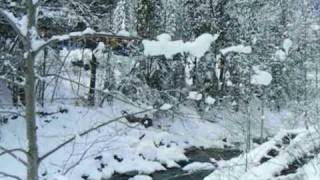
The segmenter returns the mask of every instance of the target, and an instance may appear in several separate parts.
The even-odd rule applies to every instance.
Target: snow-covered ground
[[[156,171],[165,170],[168,168],[179,167],[177,162],[188,160],[184,153],[187,148],[194,147],[202,147],[206,148],[215,147],[222,148],[226,144],[221,140],[226,137],[231,140],[237,141],[240,139],[234,138],[234,132],[238,132],[238,137],[241,137],[241,128],[227,124],[229,118],[225,118],[225,122],[219,121],[215,124],[202,119],[195,111],[186,107],[180,109],[182,116],[177,116],[173,119],[161,119],[154,122],[154,127],[146,129],[139,124],[128,124],[125,119],[110,124],[105,127],[95,131],[86,136],[80,137],[79,134],[89,128],[111,120],[120,116],[122,110],[129,110],[133,113],[142,110],[118,101],[111,106],[106,106],[103,108],[91,108],[76,106],[73,104],[55,104],[50,107],[43,109],[39,108],[38,111],[55,112],[62,108],[68,109],[68,113],[58,113],[52,116],[38,117],[38,133],[39,139],[40,155],[44,154],[71,137],[77,136],[76,140],[50,156],[42,162],[40,173],[49,180],[57,178],[64,179],[79,179],[84,175],[88,175],[91,179],[109,178],[115,173],[125,173],[137,171],[141,174],[150,174]],[[1,127],[1,138],[0,145],[8,149],[15,148],[26,148],[25,128],[25,124],[22,118],[18,118]],[[16,174],[21,177],[25,177],[25,167],[10,156],[0,156],[1,164],[6,163],[0,167],[0,171]],[[192,164],[184,168],[187,171],[195,171],[201,169],[214,168],[207,164]],[[278,123],[284,115],[271,115],[271,113],[266,117],[267,127],[271,124]],[[276,132],[277,127],[272,127]],[[16,154],[24,158],[20,153]],[[229,121],[230,124],[235,122]]]
[[[151,179],[146,175],[159,171],[179,166],[178,162],[188,160],[185,154],[186,150],[191,147],[216,148],[222,148],[235,142],[245,143],[246,122],[250,119],[252,124],[252,133],[253,137],[259,137],[261,116],[258,103],[252,104],[250,118],[248,114],[215,108],[211,111],[207,111],[206,115],[198,114],[196,110],[187,105],[177,108],[170,104],[164,104],[159,110],[164,111],[169,111],[173,108],[179,109],[170,117],[155,120],[153,127],[147,129],[139,124],[130,124],[124,119],[112,123],[85,136],[79,136],[83,131],[121,116],[123,109],[132,113],[139,112],[150,107],[141,105],[139,108],[117,100],[111,105],[105,104],[104,108],[95,107],[91,108],[86,107],[79,96],[85,98],[88,88],[79,86],[69,81],[62,81],[57,88],[53,83],[47,89],[46,100],[50,100],[55,90],[55,104],[46,104],[46,109],[38,108],[37,111],[49,112],[56,112],[60,109],[67,109],[69,113],[58,113],[50,116],[38,117],[38,140],[41,156],[69,138],[76,136],[76,140],[61,149],[50,156],[41,163],[40,171],[42,179],[53,180],[74,180],[88,175],[91,179],[109,178],[115,173],[123,173],[138,172],[142,176],[137,176],[132,179]],[[17,119],[10,120],[8,124],[0,127],[0,145],[8,149],[21,148],[26,148],[25,125],[22,117]],[[287,111],[276,113],[266,111],[264,119],[265,135],[271,136],[277,133],[280,129],[289,127],[287,122],[291,122],[295,115]],[[25,178],[26,168],[9,155],[0,156],[0,172],[5,172]],[[89,84],[88,72],[78,70],[80,69],[64,66],[60,75],[69,79],[75,79],[82,84]],[[200,163],[196,162],[183,167],[185,171],[191,172],[199,170],[206,170],[215,168],[209,163]],[[70,53],[65,63],[70,65],[72,60],[81,60],[83,55],[90,57],[90,51],[81,53],[76,50]],[[191,92],[188,97],[189,101],[195,101],[202,98],[202,95],[196,92]],[[131,62],[124,59],[119,60],[126,66],[132,66]],[[206,103],[210,105],[215,104],[215,99],[206,98]],[[97,89],[103,88],[103,80],[97,82]],[[67,57],[68,52],[61,52],[61,56]],[[16,155],[25,160],[25,157],[17,152]],[[103,73],[98,70],[97,76],[102,77]],[[119,78],[127,73],[122,71]],[[151,117],[153,113],[145,113]],[[131,69],[119,67],[117,69]],[[10,102],[10,98],[4,101]],[[228,142],[222,142],[225,138]],[[11,97],[7,93],[6,97]],[[139,115],[143,117],[144,113]]]
[[[301,129],[284,131],[279,132],[274,138],[251,151],[229,161],[222,161],[218,162],[218,169],[204,179],[207,180],[268,180],[272,179],[283,180],[319,180],[320,178],[319,174],[320,170],[319,159],[318,155],[320,144],[320,135],[318,129],[311,129],[309,130]],[[295,167],[297,171],[294,171]]]
[[[53,105],[49,108],[38,110],[48,112],[55,112],[60,108],[64,108],[68,109],[69,113],[59,113],[51,116],[39,117],[38,124],[38,133],[39,139],[40,155],[44,154],[72,136],[78,136],[76,140],[52,155],[41,164],[41,174],[50,179],[64,176],[67,180],[79,179],[84,175],[89,175],[92,179],[108,178],[114,173],[124,173],[132,171],[138,171],[142,174],[147,174],[173,167],[180,167],[176,162],[188,159],[184,154],[185,149],[193,146],[202,147],[221,147],[224,146],[217,133],[218,125],[204,121],[191,119],[184,119],[172,121],[171,123],[155,122],[155,127],[147,129],[138,124],[128,124],[124,118],[118,122],[112,123],[105,127],[93,132],[87,136],[79,137],[78,135],[85,130],[117,117],[121,116],[121,111],[125,109],[130,109],[130,112],[138,112],[139,110],[119,102],[113,105],[98,109],[93,109],[71,105]],[[0,128],[2,137],[0,144],[8,149],[15,148],[26,148],[26,143],[24,121],[20,118],[15,120],[10,120],[10,123]],[[1,165],[5,162],[11,162],[4,165],[0,166],[0,171],[15,174],[21,177],[25,177],[25,167],[11,157],[7,155],[0,157]]]

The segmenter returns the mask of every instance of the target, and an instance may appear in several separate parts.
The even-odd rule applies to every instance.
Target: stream
[[[188,164],[195,162],[211,162],[209,158],[212,158],[218,161],[221,160],[228,160],[238,156],[241,154],[241,151],[236,149],[225,149],[213,148],[207,149],[191,148],[186,151],[186,155],[189,159],[189,161],[187,162],[179,162],[178,164],[182,167]],[[153,179],[154,180],[201,180],[205,177],[212,173],[212,170],[203,170],[190,173],[184,171],[180,168],[172,168],[165,171],[159,171],[154,173],[150,175]],[[127,180],[132,177],[136,175],[136,173],[132,173],[134,174],[122,175],[124,174],[119,174],[115,175],[108,180]]]

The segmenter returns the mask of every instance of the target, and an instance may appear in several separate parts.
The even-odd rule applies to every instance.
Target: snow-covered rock
[[[222,161],[218,162],[218,168],[210,175],[203,180],[255,180],[258,178],[259,180],[282,179],[297,179],[312,180],[319,179],[318,172],[320,168],[318,161],[317,156],[309,162],[307,160],[303,162],[308,164],[304,166],[302,166],[298,167],[297,172],[291,171],[287,171],[290,173],[281,175],[283,170],[286,170],[290,165],[312,153],[316,149],[320,147],[319,133],[315,132],[318,130],[311,128],[309,130],[301,129],[284,131],[280,131],[274,138],[245,154],[245,153],[238,157],[227,161]]]
[[[191,172],[191,173],[194,172],[204,170],[211,170],[215,169],[215,166],[211,163],[210,163],[194,162],[190,164],[189,164],[184,167],[183,168],[184,171]]]
[[[133,178],[129,178],[129,180],[152,180],[152,177],[145,175],[139,175],[135,176]]]

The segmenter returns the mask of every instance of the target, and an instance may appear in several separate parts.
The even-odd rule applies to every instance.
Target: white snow
[[[14,23],[17,28],[22,35],[25,36],[27,35],[27,26],[28,20],[27,15],[22,16],[22,17],[23,18],[19,19],[12,13],[6,10],[4,10],[0,9],[12,23]]]
[[[272,76],[269,72],[265,71],[259,69],[259,66],[253,66],[253,69],[255,74],[253,75],[252,75],[251,79],[251,83],[257,85],[264,85],[266,86],[270,84],[272,80]]]
[[[205,103],[211,105],[213,105],[216,101],[216,99],[215,99],[210,96],[209,96],[205,99]]]
[[[312,24],[311,27],[312,30],[316,31],[320,30],[320,25],[316,24]]]
[[[163,104],[160,108],[160,110],[170,110],[173,106],[170,104],[167,103]]]
[[[214,170],[215,168],[215,166],[211,163],[196,162],[192,162],[194,163],[189,164],[184,167],[183,168],[184,171],[191,172],[191,173],[194,172],[204,170]]]
[[[27,15],[25,15],[18,21],[18,25],[20,28],[20,32],[21,30],[22,35],[26,36],[27,34],[28,29],[27,31],[28,18]]]
[[[235,45],[237,46],[233,46],[222,49],[219,51],[224,55],[225,55],[232,52],[237,53],[249,54],[252,53],[252,49],[251,46],[239,45]]]
[[[86,34],[92,34],[96,33],[96,31],[90,28],[87,28],[81,33]]]
[[[129,178],[129,180],[152,180],[152,177],[145,175],[138,175],[132,178]]]
[[[275,57],[279,60],[282,61],[286,60],[288,55],[289,55],[290,49],[292,48],[293,44],[292,40],[288,38],[283,41],[283,46],[282,44],[283,51],[282,49],[278,49],[275,53]]]
[[[144,46],[144,53],[146,56],[150,56],[165,55],[166,58],[172,58],[173,55],[184,52],[192,54],[194,56],[199,58],[203,56],[209,49],[211,45],[218,37],[218,35],[213,35],[205,33],[206,34],[203,34],[193,41],[189,42],[183,42],[182,40],[172,41],[171,36],[168,34],[162,34],[158,36],[157,35],[157,40],[143,40],[142,42]]]
[[[289,51],[293,44],[292,40],[289,39],[285,39],[283,43],[283,48],[285,51],[286,55],[290,54],[289,53]]]
[[[202,99],[203,95],[202,94],[195,91],[190,91],[188,96],[187,99],[194,100],[198,101]]]
[[[89,174],[91,179],[98,179],[111,177],[113,173],[124,173],[132,171],[137,171],[141,174],[150,174],[156,171],[167,170],[164,166],[169,167],[179,167],[178,161],[187,161],[188,159],[185,155],[185,149],[192,146],[199,147],[222,147],[218,140],[218,125],[196,119],[194,119],[195,115],[188,115],[193,111],[185,109],[182,113],[190,117],[180,121],[174,121],[167,127],[163,125],[163,129],[153,128],[144,129],[140,124],[137,128],[128,127],[125,123],[125,119],[110,125],[85,137],[78,137],[75,142],[67,146],[54,154],[42,162],[40,169],[41,174],[46,170],[49,180],[79,179],[84,174]],[[77,135],[90,127],[110,120],[113,118],[121,116],[121,110],[130,108],[130,112],[135,112],[139,111],[138,109],[117,101],[114,105],[102,108],[94,109],[83,107],[79,107],[72,105],[52,105],[42,110],[54,113],[60,106],[68,108],[69,113],[65,114],[57,114],[55,119],[47,117],[42,118],[38,117],[38,130],[40,154],[47,152],[68,138]],[[0,145],[10,148],[26,148],[25,129],[25,122],[20,118],[1,128],[3,136],[1,138]],[[0,166],[0,171],[12,173],[24,178],[25,172],[25,168],[10,157],[11,156],[0,156],[0,162],[12,162],[6,166]],[[78,161],[88,148],[88,152],[84,156],[84,160],[71,171],[64,176],[60,176],[64,171]],[[98,169],[101,163],[109,164],[100,172]],[[123,159],[121,162],[114,159],[114,154]],[[98,155],[102,155],[102,160],[93,160]],[[70,89],[62,86],[64,93]],[[50,124],[45,122],[45,120],[51,120]],[[168,123],[168,118],[164,120]]]
[[[203,180],[256,180],[259,176],[259,180],[282,179],[297,179],[314,180],[315,175],[318,175],[315,171],[320,171],[319,163],[313,163],[318,161],[317,157],[312,161],[303,167],[298,169],[298,172],[287,177],[283,176],[278,178],[273,177],[279,173],[291,163],[309,153],[320,145],[319,135],[314,128],[310,128],[309,130],[301,129],[281,131],[273,138],[255,149],[251,150],[248,154],[244,154],[228,161],[222,161],[218,162],[219,168]],[[268,161],[261,163],[261,159],[266,156],[271,149],[275,149],[280,153]],[[290,141],[290,144],[287,145],[283,143],[283,138],[289,134],[297,134],[296,138]],[[281,148],[277,147],[280,143]],[[247,163],[247,171],[246,168],[246,161]]]
[[[31,43],[32,50],[36,51],[45,44],[45,41],[41,39],[33,39]]]
[[[128,31],[124,30],[120,30],[117,34],[117,35],[122,36],[130,36],[130,33]]]
[[[99,42],[97,46],[93,51],[93,52],[97,59],[105,58],[104,57],[104,52],[106,48],[104,43],[100,42]]]
[[[287,55],[285,54],[287,53],[282,50],[277,50],[275,54],[276,58],[277,58],[282,61],[286,60]]]

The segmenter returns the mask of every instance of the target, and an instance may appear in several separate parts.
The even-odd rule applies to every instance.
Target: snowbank
[[[312,164],[314,169],[311,169],[310,163],[305,166],[306,170],[302,173],[302,169],[300,168],[297,173],[282,174],[289,166],[291,164],[300,159],[312,154],[315,150],[320,147],[320,140],[319,135],[315,129],[306,130],[300,129],[299,130],[281,131],[279,134],[269,141],[246,154],[228,161],[218,163],[219,168],[217,170],[203,180],[255,180],[258,178],[259,180],[280,179],[287,179],[291,177],[300,177],[304,174],[302,179],[306,180],[313,180],[316,174],[314,170],[320,171],[320,165],[315,163]],[[313,162],[318,161],[316,157]],[[300,179],[302,178],[292,178],[295,179]]]

